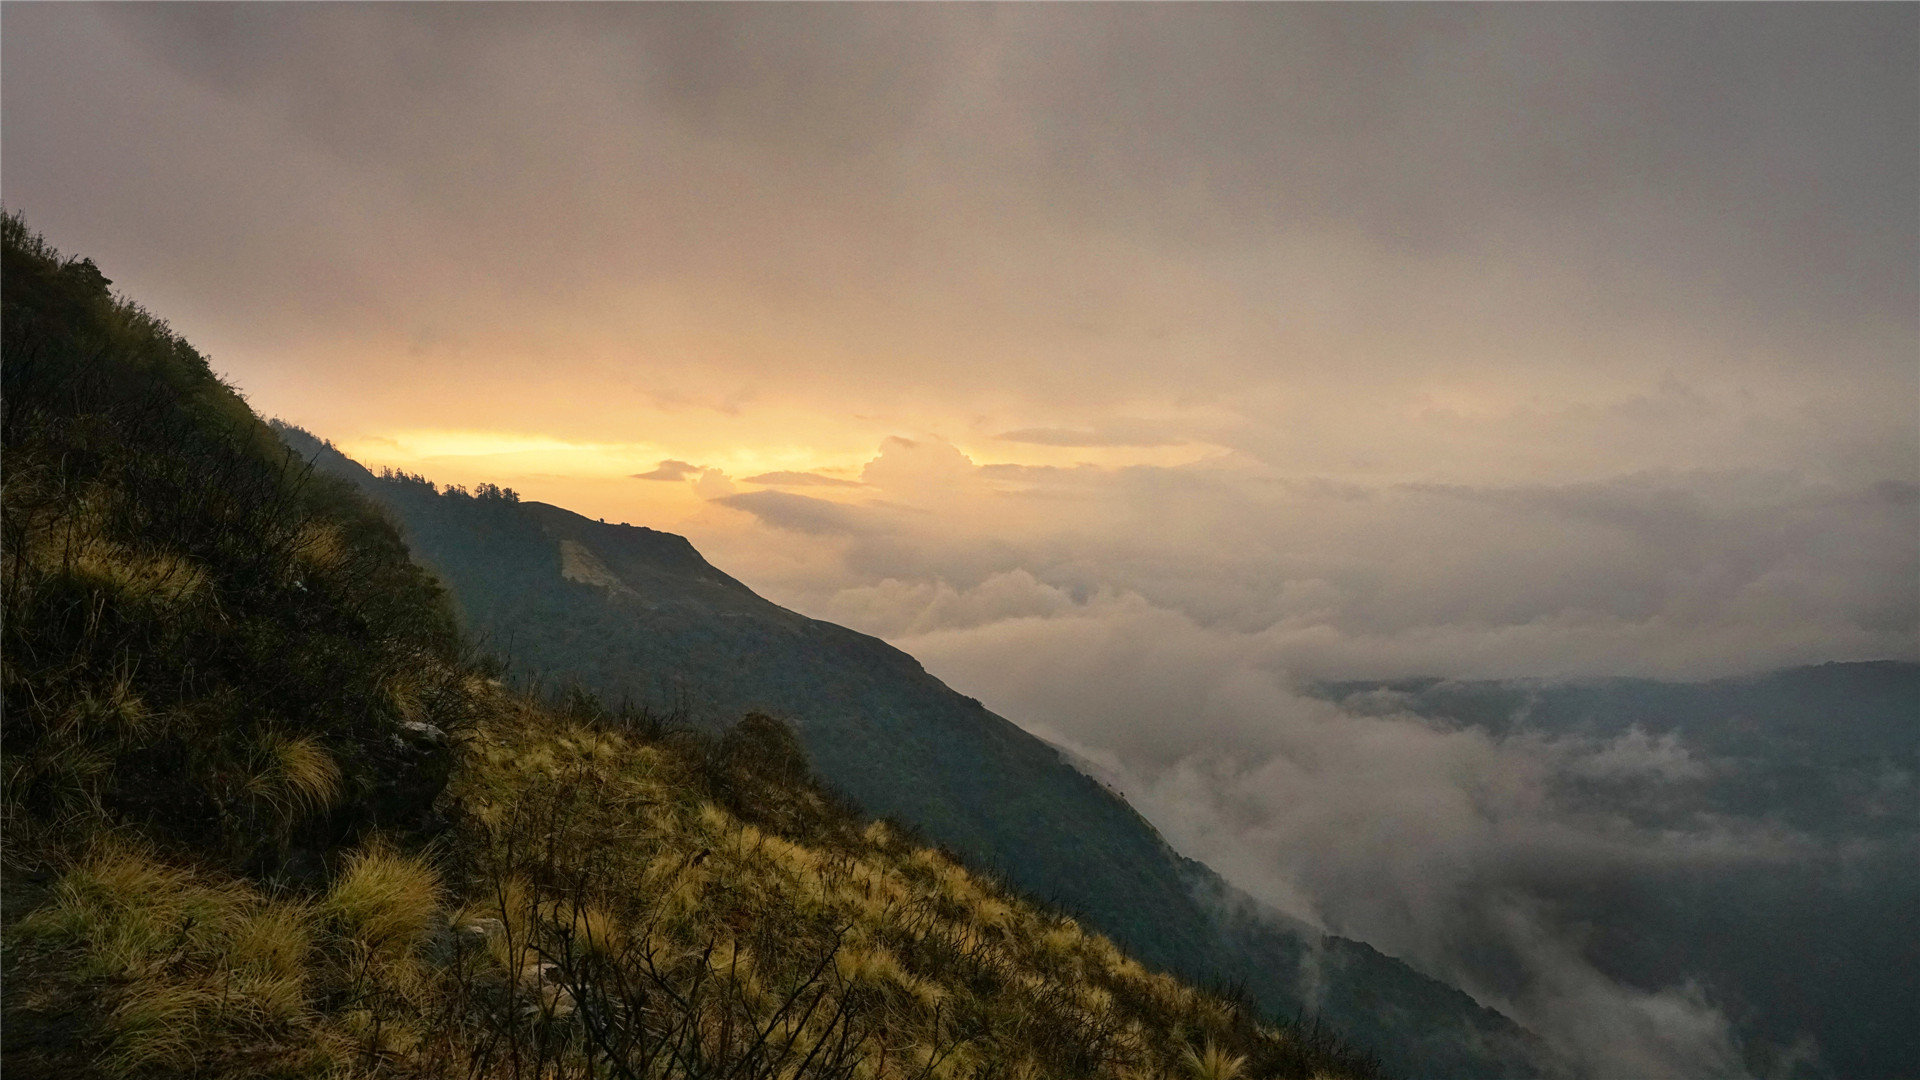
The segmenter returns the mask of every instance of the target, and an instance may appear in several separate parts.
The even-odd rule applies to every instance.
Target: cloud
[[[720,504],[749,513],[768,526],[780,530],[818,536],[859,536],[885,531],[886,527],[878,515],[868,509],[811,497],[776,491],[761,491],[725,495],[715,500]]]
[[[1719,989],[1681,977],[1649,987],[1624,983],[1586,949],[1581,898],[1688,874],[1807,865],[1819,847],[1783,824],[1725,814],[1669,815],[1739,765],[1706,756],[1678,734],[1633,727],[1606,737],[1440,728],[1408,713],[1405,697],[1385,692],[1338,705],[1298,692],[1300,681],[1406,675],[1714,675],[1836,656],[1914,655],[1916,556],[1901,539],[1920,529],[1920,508],[1872,483],[1848,486],[1784,470],[1653,470],[1559,484],[1366,483],[1281,473],[1248,462],[1129,468],[980,466],[935,439],[889,440],[866,476],[922,513],[810,500],[747,507],[795,538],[771,595],[804,611],[889,638],[950,684],[1095,765],[1181,849],[1290,915],[1367,941],[1510,1012],[1595,1076],[1741,1075],[1744,1052]]]
[[[690,481],[694,491],[702,500],[719,501],[735,493],[735,486],[726,472],[720,469],[697,465],[681,460],[661,460],[656,468],[644,473],[633,474],[628,478],[651,481]]]
[[[935,438],[917,440],[894,436],[883,440],[878,454],[865,465],[862,471],[862,481],[892,496],[906,499],[949,498],[977,485],[978,473],[972,460],[949,442]]]
[[[1688,867],[1776,865],[1809,858],[1810,841],[1766,822],[1724,819],[1641,825],[1567,795],[1565,784],[1595,777],[1628,786],[1627,802],[1656,801],[1701,783],[1711,771],[1677,736],[1651,737],[1637,729],[1607,740],[1441,729],[1383,702],[1365,715],[1293,691],[1284,670],[1284,645],[1268,636],[1211,629],[1127,594],[1102,594],[1078,604],[1056,596],[987,623],[968,611],[965,626],[896,638],[935,673],[969,692],[986,689],[988,706],[1094,762],[1181,849],[1297,919],[1362,939],[1463,986],[1546,1037],[1557,1050],[1599,1074],[1660,1078],[1742,1074],[1740,1049],[1722,1007],[1697,984],[1633,987],[1611,978],[1580,949],[1581,927],[1559,908],[1563,898]],[[941,596],[939,602],[958,609],[969,598]]]
[[[7,199],[65,247],[97,253],[120,283],[165,312],[262,406],[341,440],[414,422],[616,438],[641,416],[679,434],[649,452],[719,462],[727,440],[829,448],[820,466],[858,451],[814,433],[858,415],[877,432],[933,432],[1031,464],[1048,450],[1219,444],[1287,476],[1359,483],[1565,483],[1658,468],[1793,468],[1851,485],[1911,478],[1915,267],[1916,163],[1894,151],[1917,117],[1899,74],[1912,69],[1915,33],[1889,8],[1466,9],[1393,15],[1307,8],[1149,9],[565,9],[296,7],[22,7],[9,16],[6,52]],[[815,460],[754,459],[804,472]]]
[[[1920,505],[1900,496],[1911,481],[1846,483],[1789,469],[1657,469],[1555,483],[1365,481],[1285,472],[1247,461],[1130,468],[976,465],[952,446],[921,438],[887,442],[867,475],[920,513],[818,502],[756,507],[763,521],[793,530],[769,595],[814,615],[887,637],[953,686],[1094,765],[1183,851],[1289,915],[1372,943],[1510,1013],[1593,1077],[1743,1076],[1748,1052],[1733,1021],[1745,1006],[1684,971],[1652,986],[1622,981],[1592,948],[1593,899],[1710,875],[1802,873],[1823,857],[1820,842],[1766,818],[1688,810],[1741,764],[1708,756],[1680,734],[1633,726],[1607,737],[1441,728],[1407,712],[1407,698],[1386,691],[1337,705],[1297,690],[1307,680],[1404,676],[1711,676],[1835,658],[1915,657],[1920,608]]]
[[[730,478],[723,470],[709,468],[701,471],[694,481],[693,486],[695,491],[701,498],[711,501],[719,501],[731,496],[735,492],[735,487]]]
[[[746,477],[743,482],[779,487],[809,486],[858,487],[862,486],[860,482],[833,477],[811,472],[775,471]]]
[[[946,582],[909,582],[891,578],[836,592],[821,613],[824,618],[860,627],[879,636],[898,639],[935,630],[970,628],[1009,619],[1052,615],[1073,609],[1074,600],[1065,590],[1042,583],[1026,570],[992,574],[978,585],[962,592]]]
[[[1080,429],[1045,427],[1024,428],[1000,433],[993,437],[1003,441],[1062,447],[1157,447],[1183,444],[1188,441],[1151,422],[1116,417],[1095,429]]]
[[[1280,475],[1258,465],[1202,463],[1181,467],[1073,468],[978,466],[944,441],[889,439],[862,474],[880,499],[853,506],[780,493],[732,504],[783,530],[858,538],[858,543],[819,549],[803,567],[786,548],[783,581],[768,583],[780,600],[879,634],[940,627],[925,590],[968,590],[1015,571],[1081,602],[1102,591],[1129,595],[1207,627],[1260,636],[1289,669],[1318,678],[1439,674],[1478,677],[1648,675],[1703,677],[1823,660],[1914,656],[1920,625],[1920,555],[1908,541],[1920,527],[1920,504],[1884,497],[1885,485],[1842,486],[1789,472],[1668,470],[1556,485],[1362,483]],[[872,589],[891,579],[901,586],[890,611]]]
[[[682,461],[669,459],[661,461],[656,469],[643,473],[633,474],[631,478],[643,480],[676,481],[688,479],[703,471],[702,467]]]

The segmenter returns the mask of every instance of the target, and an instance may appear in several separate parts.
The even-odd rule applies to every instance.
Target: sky
[[[1293,914],[1384,942],[1470,984],[1475,974],[1432,945],[1443,915],[1363,902],[1434,868],[1407,854],[1559,843],[1532,776],[1622,754],[1656,774],[1685,747],[1529,748],[1435,734],[1412,719],[1334,716],[1298,689],[1326,678],[1720,676],[1816,661],[1920,657],[1920,23],[1911,5],[1343,6],[11,5],[0,15],[0,200],[197,344],[261,412],[307,427],[362,460],[685,534],[716,564],[777,602],[887,638],[993,709],[1110,767],[1174,841]],[[1541,960],[1540,1002],[1502,1001],[1560,1038],[1643,1048],[1635,1068],[1685,1074],[1728,1059],[1723,1018],[1685,989],[1595,986],[1551,922],[1507,911],[1515,949]],[[1297,855],[1384,816],[1410,831],[1395,851],[1361,847],[1338,872],[1306,873]],[[1565,1019],[1597,993],[1621,1016],[1602,1037]],[[1294,790],[1338,803],[1309,828]],[[1672,858],[1658,836],[1603,842]]]

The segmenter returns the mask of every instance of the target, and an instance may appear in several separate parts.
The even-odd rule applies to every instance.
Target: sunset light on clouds
[[[1831,661],[1920,658],[1920,126],[1912,5],[656,5],[8,5],[5,26],[6,205],[170,320],[259,411],[308,429],[359,461],[461,485],[498,484],[585,515],[685,534],[709,561],[777,603],[887,639],[998,712],[1115,770],[1168,837],[1304,919],[1358,910],[1350,927],[1457,972],[1419,904],[1367,906],[1380,878],[1345,869],[1308,881],[1272,855],[1293,837],[1337,832],[1276,792],[1358,790],[1378,763],[1400,790],[1467,807],[1482,780],[1514,821],[1531,811],[1505,778],[1548,767],[1526,749],[1386,718],[1347,728],[1297,690],[1312,679],[1714,677]],[[1565,983],[1636,1019],[1604,1033],[1653,1062],[1720,1060],[1719,1014],[1691,999],[1619,987],[1582,968]],[[1475,851],[1560,840],[1477,817],[1421,874],[1467,874]],[[1427,827],[1422,808],[1351,797],[1339,825]],[[1577,1012],[1570,991],[1517,1007],[1544,1031]]]

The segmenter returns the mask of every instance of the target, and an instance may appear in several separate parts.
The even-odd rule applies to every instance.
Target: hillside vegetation
[[[344,482],[312,474],[164,322],[118,298],[90,261],[62,259],[12,215],[4,220],[3,415],[3,650],[4,1068],[14,1076],[1201,1077],[1369,1076],[1377,1070],[1319,1032],[1271,1023],[1239,997],[1209,993],[1142,966],[1107,940],[887,822],[868,820],[814,780],[799,741],[781,722],[753,713],[717,734],[682,730],[647,709],[606,708],[582,692],[545,702],[510,689],[465,651],[440,585],[411,561],[395,527]]]

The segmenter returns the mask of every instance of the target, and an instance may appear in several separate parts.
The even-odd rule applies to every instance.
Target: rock
[[[565,1020],[575,1012],[576,1004],[570,992],[563,986],[556,984],[544,984],[537,990],[535,998],[522,1007],[523,1016],[531,1019]]]
[[[462,931],[488,940],[505,937],[505,925],[500,919],[491,917],[483,917],[466,923],[461,927]]]
[[[446,819],[434,811],[434,803],[447,784],[454,761],[452,741],[438,726],[418,721],[402,721],[375,749],[375,780],[368,806],[375,824],[429,834],[446,830]]]
[[[535,961],[525,966],[520,973],[520,984],[532,991],[533,997],[523,1008],[523,1016],[554,1020],[564,1019],[572,1015],[576,1007],[574,998],[563,982],[558,965],[545,961]]]
[[[523,985],[534,986],[542,986],[554,982],[558,976],[558,966],[552,962],[542,961],[535,961],[525,965],[520,974],[520,980]]]

